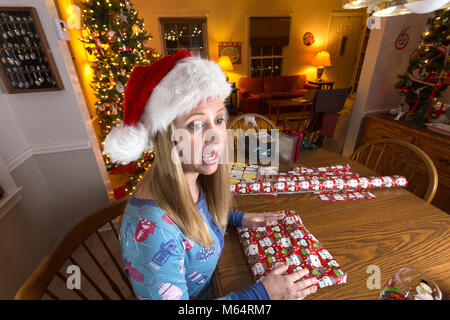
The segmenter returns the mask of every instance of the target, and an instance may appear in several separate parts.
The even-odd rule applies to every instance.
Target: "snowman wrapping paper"
[[[406,187],[408,183],[405,177],[397,175],[389,176],[376,176],[362,177],[357,173],[353,172],[349,165],[340,165],[316,168],[296,167],[291,171],[284,173],[278,172],[277,167],[268,167],[235,163],[236,164],[229,164],[230,186],[230,190],[233,195],[270,195],[315,192],[322,201],[346,201],[362,199],[372,199],[376,197],[366,189],[385,188]]]
[[[261,281],[270,271],[283,263],[289,263],[287,274],[307,268],[310,272],[305,278],[316,277],[320,288],[338,284],[346,283],[347,275],[341,268],[331,255],[305,227],[299,215],[293,210],[284,210],[279,212],[285,213],[285,219],[270,222],[266,227],[252,228],[237,227],[241,246],[249,267],[252,277],[255,282]]]

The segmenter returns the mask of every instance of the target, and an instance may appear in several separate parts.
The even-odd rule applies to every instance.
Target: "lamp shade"
[[[440,9],[445,9],[450,7],[450,1],[446,0],[343,0],[343,9],[357,9],[365,7],[374,7],[370,10],[375,10],[373,16],[382,17],[396,16],[414,13],[419,14],[428,13]]]
[[[375,11],[373,14],[373,16],[378,17],[385,17],[396,16],[409,14],[413,13],[407,9],[404,5],[398,5],[396,6],[387,7],[381,10]]]
[[[234,68],[229,57],[230,56],[221,56],[218,61],[218,63],[224,72],[225,71],[232,71]]]
[[[342,1],[343,5],[343,8],[346,9],[357,9],[369,6],[372,6],[382,4],[380,3],[388,1],[386,0],[344,0]]]
[[[446,8],[450,5],[448,0],[423,0],[421,1],[412,2],[408,3],[405,3],[405,7],[410,11],[417,14],[422,14],[431,12],[439,9]]]
[[[323,67],[330,67],[331,65],[330,56],[328,52],[326,51],[320,51],[322,52],[318,52],[312,61],[312,65]]]

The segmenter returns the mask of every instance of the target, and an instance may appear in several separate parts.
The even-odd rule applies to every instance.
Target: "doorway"
[[[332,67],[326,69],[324,74],[327,80],[334,82],[334,88],[348,88],[352,86],[362,46],[362,42],[366,27],[366,12],[362,10],[356,11],[332,11],[330,18],[330,24],[328,38],[327,50],[330,54]]]

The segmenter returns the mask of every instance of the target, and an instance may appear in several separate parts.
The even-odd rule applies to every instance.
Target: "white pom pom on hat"
[[[137,160],[144,151],[153,147],[148,145],[148,131],[143,124],[139,123],[134,126],[121,126],[113,128],[104,141],[104,152],[109,154],[111,159],[115,162],[128,163]]]
[[[108,154],[113,162],[129,163],[137,160],[144,151],[153,149],[153,138],[157,132],[167,131],[171,122],[178,116],[188,114],[199,102],[211,97],[217,97],[223,101],[228,97],[231,91],[231,85],[227,82],[226,77],[220,67],[216,62],[192,56],[188,50],[178,50],[174,55],[168,55],[147,66],[136,66],[131,73],[126,88],[125,93],[123,115],[123,125],[113,128],[104,141],[104,152]]]

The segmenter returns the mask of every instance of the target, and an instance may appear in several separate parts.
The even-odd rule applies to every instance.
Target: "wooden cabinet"
[[[422,149],[433,161],[438,172],[438,178],[439,184],[437,192],[432,204],[440,208],[450,214],[450,138],[430,131],[425,128],[418,129],[418,127],[403,121],[395,121],[393,117],[387,113],[375,114],[366,115],[364,129],[359,146],[374,140],[385,139],[399,139],[413,144]]]

